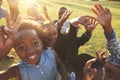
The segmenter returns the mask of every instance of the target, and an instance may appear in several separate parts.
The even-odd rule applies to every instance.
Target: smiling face
[[[26,29],[28,30],[23,30],[17,33],[15,47],[15,49],[18,54],[18,55],[22,61],[23,60],[25,62],[27,62],[29,64],[38,64],[38,63],[40,59],[41,54],[43,49],[41,48],[43,48],[42,43],[42,42],[39,38],[35,30],[33,29]]]

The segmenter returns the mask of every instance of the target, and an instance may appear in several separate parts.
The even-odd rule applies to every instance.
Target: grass
[[[39,5],[43,5],[45,3],[47,5],[48,11],[49,14],[52,19],[57,19],[57,12],[58,8],[62,6],[66,6],[68,9],[73,10],[73,12],[69,19],[73,18],[74,17],[85,15],[90,15],[94,16],[94,15],[91,11],[90,9],[92,8],[94,3],[101,3],[102,5],[107,7],[110,8],[110,9],[112,13],[112,25],[116,32],[118,36],[118,37],[120,41],[120,20],[119,22],[120,18],[120,2],[112,2],[108,1],[104,2],[90,1],[68,0],[60,0],[62,1],[54,0],[37,0]],[[83,46],[79,48],[79,53],[88,53],[94,56],[96,51],[100,51],[106,48],[106,44],[104,36],[103,32],[104,33],[100,25],[99,24],[93,33],[92,37],[89,42],[84,45]],[[9,66],[14,63],[17,63],[19,60],[19,58],[17,57],[13,60],[9,60],[5,61],[4,60],[0,62],[0,70],[6,69]],[[25,17],[25,12],[27,8],[27,6],[26,6],[24,2],[24,4],[20,3],[20,11],[23,17],[24,15]],[[85,31],[84,27],[81,26],[81,30],[79,30],[78,35],[78,36],[82,36],[80,35]],[[6,0],[4,0],[3,4],[3,8],[4,7],[8,9],[8,6]],[[4,25],[5,24],[5,20],[3,19],[0,20],[0,25]],[[12,48],[10,54],[15,54],[13,55],[17,56],[15,52]],[[42,8],[40,7],[40,10],[39,10],[42,14]],[[23,1],[25,0],[20,0]]]

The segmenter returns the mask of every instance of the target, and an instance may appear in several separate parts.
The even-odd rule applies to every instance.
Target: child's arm
[[[19,3],[19,0],[7,0],[8,4],[10,8],[14,8],[18,7]]]
[[[7,27],[11,28],[12,24],[11,21],[10,16],[7,10],[4,10],[4,14],[7,26]]]
[[[103,29],[105,32],[106,33],[111,34],[112,32],[112,24],[111,26],[112,15],[109,9],[107,8],[103,8],[101,4],[96,4],[95,3],[94,8],[92,8],[93,13],[96,15],[96,18],[99,23],[100,23],[103,28]]]
[[[48,14],[47,8],[45,4],[43,6],[43,12],[46,18],[47,19],[51,22],[52,22]]]
[[[56,61],[59,73],[61,74],[62,78],[62,80],[68,80],[69,79],[67,73],[67,71],[64,65],[60,59],[54,49],[53,52],[55,56]]]
[[[4,71],[0,71],[0,80],[9,80],[11,78],[16,78],[18,80],[22,80],[20,74],[19,68],[16,64],[16,66],[13,66],[8,69],[9,70],[2,72]]]
[[[107,43],[106,46],[107,44],[107,49],[108,49],[111,55],[110,54],[111,59],[113,55],[114,57],[116,53],[116,57],[118,59],[120,58],[118,57],[117,56],[119,56],[120,52],[120,46],[119,41],[114,30],[113,30],[111,34],[109,34],[105,33],[106,41],[107,39]]]
[[[95,12],[96,18],[101,25],[105,33],[105,34],[107,41],[107,47],[111,55],[109,57],[109,62],[113,63],[112,64],[120,66],[119,61],[120,61],[119,57],[120,53],[120,45],[117,37],[112,27],[111,21],[112,19],[112,15],[109,9],[107,8],[102,7],[102,5],[100,4],[95,4],[93,9],[92,10],[94,14]]]
[[[120,78],[120,67],[113,65],[109,63],[107,63],[105,64],[106,72],[106,76],[114,80],[119,80]]]
[[[98,24],[96,20],[96,19],[93,18],[88,16],[83,16],[78,19],[78,23],[84,26],[86,30],[86,31],[82,36],[77,39],[78,45],[79,46],[84,45],[88,40],[89,42],[89,40],[91,37],[93,31],[97,25]]]
[[[11,29],[7,28],[8,27],[1,26],[0,29],[0,59],[4,57],[4,56],[8,56],[7,55],[12,48],[13,48],[15,40],[15,37]]]

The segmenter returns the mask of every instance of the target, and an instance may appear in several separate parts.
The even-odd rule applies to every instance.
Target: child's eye
[[[21,51],[25,50],[25,46],[20,46],[18,49]]]
[[[38,42],[35,42],[34,41],[33,46],[37,46],[41,43]]]

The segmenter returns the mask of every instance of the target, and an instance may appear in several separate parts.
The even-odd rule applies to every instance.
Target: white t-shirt
[[[65,21],[60,31],[62,35],[63,34],[67,34],[68,33],[70,28],[70,24],[69,21]]]

